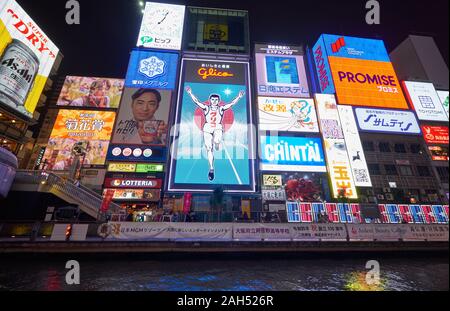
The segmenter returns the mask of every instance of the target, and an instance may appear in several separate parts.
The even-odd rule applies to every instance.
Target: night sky
[[[248,10],[250,17],[250,33],[252,42],[313,45],[321,33],[326,33],[384,39],[389,52],[411,34],[429,35],[434,37],[448,65],[449,52],[448,0],[417,0],[413,1],[395,0],[380,0],[381,8],[381,25],[366,25],[365,20],[365,0],[347,0],[343,1],[333,0],[284,0],[208,0],[159,0],[159,2],[197,6]],[[136,43],[142,16],[138,0],[79,0],[81,7],[81,25],[67,25],[65,21],[66,12],[65,5],[67,0],[16,0],[62,51],[64,58],[59,74],[64,75],[75,75],[123,78],[125,74],[130,51]]]

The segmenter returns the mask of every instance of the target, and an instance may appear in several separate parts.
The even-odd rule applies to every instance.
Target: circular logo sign
[[[134,157],[140,157],[142,154],[142,150],[139,148],[135,148],[137,149],[134,149],[133,153]]]
[[[131,156],[132,152],[132,149],[130,148],[126,148],[123,150],[123,154],[126,158],[127,157]]]
[[[121,181],[119,180],[115,180],[112,182],[113,186],[118,187],[121,185]]]
[[[151,149],[145,149],[143,153],[144,157],[149,158],[147,157],[151,157],[153,153]]]
[[[112,155],[115,156],[120,156],[120,155],[122,152],[121,148],[117,147],[112,150]]]

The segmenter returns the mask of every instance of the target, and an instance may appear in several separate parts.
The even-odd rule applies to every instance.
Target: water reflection
[[[378,286],[368,286],[365,281],[367,269],[365,271],[366,259],[300,259],[216,260],[109,260],[79,259],[81,267],[81,285],[71,286],[65,284],[65,260],[28,261],[24,260],[0,260],[0,289],[13,290],[37,290],[44,291],[73,290],[92,290],[107,291],[126,290],[149,291],[208,291],[212,290],[233,291],[303,291],[316,290],[325,291],[368,290],[403,291],[416,290],[448,290],[448,258],[430,258],[376,259],[380,262],[382,283]]]

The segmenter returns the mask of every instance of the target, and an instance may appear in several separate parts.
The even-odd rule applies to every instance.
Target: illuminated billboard
[[[257,91],[258,95],[263,96],[298,97],[310,97],[303,53],[301,47],[295,47],[276,45],[256,45],[255,49],[256,53],[255,59],[256,63],[257,81]]]
[[[321,139],[319,138],[306,138],[298,137],[276,136],[261,136],[260,140],[261,152],[261,170],[266,171],[306,172],[326,172],[326,166]]]
[[[109,161],[107,170],[108,172],[119,173],[159,173],[164,172],[164,165],[162,164],[152,164],[146,163],[146,164],[114,162],[110,162]]]
[[[134,188],[141,189],[160,189],[162,186],[162,179],[152,179],[122,178],[106,178],[104,184],[106,188],[121,188],[136,189]]]
[[[185,11],[185,6],[151,2],[147,2],[146,4],[138,39],[137,46],[141,46],[146,48],[150,48],[174,50],[180,50],[183,34]]]
[[[56,119],[44,156],[44,161],[48,170],[68,170],[73,163],[74,159],[73,151],[80,150],[85,150],[86,156],[80,158],[80,162],[84,158],[83,166],[104,165],[115,118],[115,113],[106,111],[76,110],[60,110]]]
[[[314,100],[312,99],[286,98],[264,97],[258,97],[259,130],[274,131],[299,132],[314,132],[318,133],[319,129],[315,107]]]
[[[324,94],[335,94],[335,89],[331,72],[330,63],[329,65],[328,56],[326,50],[325,44],[322,35],[313,48],[313,56],[317,75],[320,87],[321,92]]]
[[[356,187],[372,187],[369,170],[367,164],[363,148],[357,126],[352,107],[339,105],[338,108],[339,115],[345,140],[346,144],[351,167]]]
[[[449,117],[449,91],[437,91],[437,92],[445,111],[446,111],[447,117]]]
[[[366,132],[374,132],[398,134],[403,134],[420,135],[421,133],[420,127],[415,114],[411,111],[382,109],[364,108],[358,108],[355,108],[356,119],[357,119],[360,130]]]
[[[335,57],[377,61],[382,62],[390,62],[390,59],[383,41],[375,39],[361,38],[337,35],[323,34],[321,38],[326,49],[327,55]]]
[[[422,128],[423,135],[425,140],[427,144],[443,144],[448,145],[449,143],[449,130],[448,126],[434,126],[424,125],[420,128]]]
[[[450,158],[449,157],[449,150],[448,146],[429,146],[428,148],[431,154],[432,160],[435,161],[446,161],[448,162]]]
[[[331,68],[334,83],[339,104],[399,109],[408,109],[407,103],[403,95],[401,87],[393,67],[391,63],[369,60],[364,60],[347,58],[329,57],[329,61]]]
[[[138,201],[155,202],[159,202],[161,197],[161,190],[157,189],[111,189],[114,191],[113,200],[120,201]],[[104,188],[104,196],[109,189]]]
[[[125,88],[118,113],[116,122],[111,142],[112,145],[133,145],[146,147],[153,146],[153,151],[166,146],[168,133],[168,121],[170,109],[172,93],[168,90]]]
[[[126,77],[125,84],[126,87],[143,88],[168,89],[173,90],[175,87],[178,62],[178,53],[158,52],[143,50],[133,50],[131,54]]]
[[[328,171],[330,176],[333,193],[333,197],[337,199],[343,195],[350,199],[358,199],[357,193],[346,144],[339,116],[336,100],[333,94],[316,94],[315,97],[317,110],[321,132],[324,139],[324,148],[327,161]]]
[[[411,105],[414,109],[419,119],[425,121],[449,121],[447,114],[445,111],[440,99],[432,83],[414,82],[404,82],[405,91],[407,94]]]
[[[169,191],[212,191],[217,187],[222,185],[227,192],[255,192],[254,162],[254,140],[252,126],[251,95],[249,85],[249,64],[245,62],[236,62],[200,59],[183,59],[176,118],[177,127],[172,146],[172,154],[169,181]]]
[[[124,87],[124,79],[114,79],[90,77],[67,76],[58,99],[57,104],[59,106],[84,107],[103,108],[118,108]]]
[[[5,105],[17,111],[27,117],[32,118],[36,107],[58,54],[59,50],[54,44],[22,8],[13,0],[1,0],[0,6],[0,103]]]

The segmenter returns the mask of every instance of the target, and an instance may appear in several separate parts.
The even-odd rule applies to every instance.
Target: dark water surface
[[[292,257],[288,255],[275,258],[258,256],[241,258],[235,256],[231,258],[216,256],[212,258],[188,258],[172,256],[167,258],[150,255],[135,257],[80,257],[74,255],[54,257],[36,257],[28,255],[18,256],[13,258],[0,256],[0,290],[34,290],[45,291],[72,290],[95,291],[117,291],[121,290],[144,291],[203,291],[214,290],[237,291],[301,291],[318,290],[322,291],[371,290],[400,291],[449,290],[449,264],[447,256],[415,257],[408,256],[396,257],[377,257],[372,255],[344,258],[333,256],[319,256],[307,258]],[[366,271],[365,266],[368,260],[378,260],[381,266],[381,284],[368,288],[365,282]],[[78,260],[81,267],[81,285],[68,286],[65,281],[66,272],[65,265],[68,260]]]

